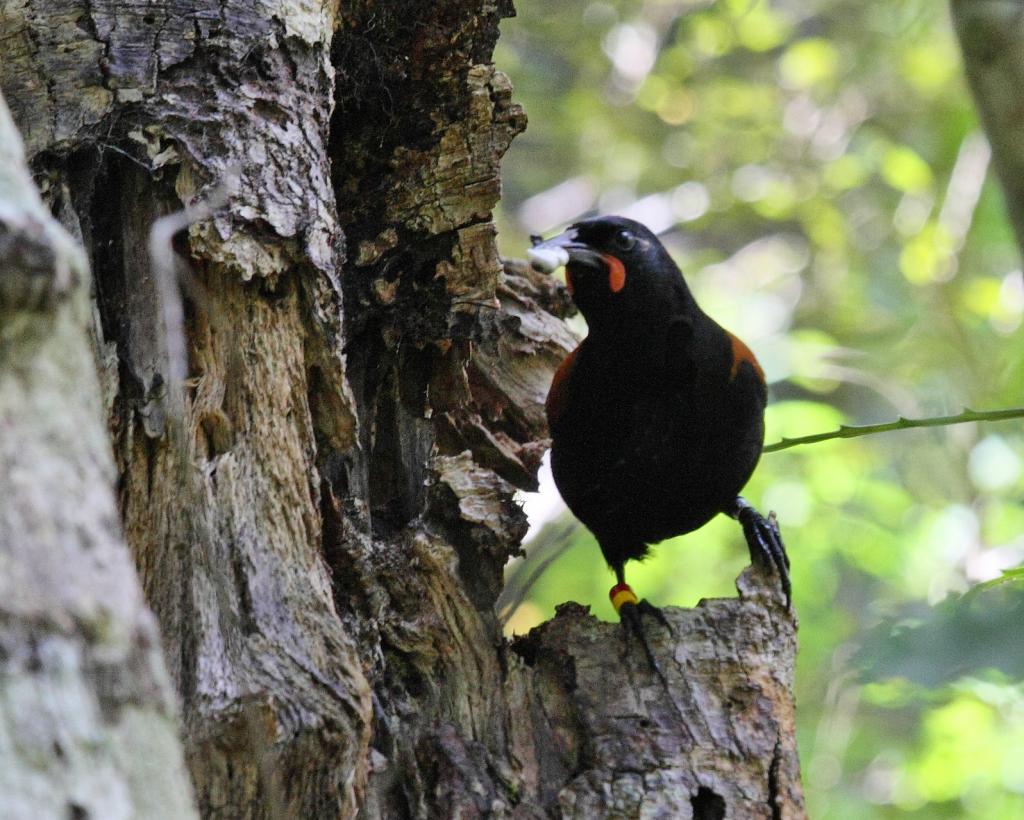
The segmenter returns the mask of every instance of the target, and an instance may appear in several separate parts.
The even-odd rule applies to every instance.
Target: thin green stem
[[[763,448],[764,453],[776,452],[800,445],[810,444],[835,439],[846,439],[905,429],[946,426],[969,422],[990,422],[1024,417],[1024,408],[1011,408],[1002,410],[988,411],[974,411],[967,408],[959,415],[911,419],[901,417],[896,421],[873,425],[853,426],[841,425],[839,429],[823,433],[793,438],[784,438]]]

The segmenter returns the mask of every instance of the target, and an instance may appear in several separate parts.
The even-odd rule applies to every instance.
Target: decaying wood
[[[88,271],[82,250],[46,211],[26,168],[20,140],[0,95],[0,815],[7,820],[45,820],[53,818],[195,817],[177,729],[173,692],[160,652],[155,621],[147,608],[118,524],[113,487],[115,477],[89,336]]]
[[[792,690],[796,642],[794,617],[784,609],[771,581],[750,568],[739,578],[740,599],[703,600],[695,609],[665,609],[670,630],[652,621],[648,630],[662,675],[651,672],[640,648],[625,643],[619,626],[598,622],[577,604],[565,604],[555,618],[512,645],[531,673],[523,677],[524,706],[516,709],[529,718],[518,734],[526,743],[516,750],[529,785],[564,817],[796,818],[804,816],[797,755]]]
[[[572,606],[520,643],[505,644],[493,611],[504,567],[526,530],[514,490],[533,487],[546,436],[541,404],[553,369],[574,342],[562,320],[569,302],[555,283],[497,257],[491,211],[499,197],[499,159],[525,122],[506,78],[489,63],[506,2],[365,0],[340,6],[288,2],[213,6],[192,0],[140,4],[23,0],[0,16],[0,78],[50,205],[85,245],[95,270],[96,353],[117,467],[121,519],[181,702],[184,742],[200,814],[207,817],[403,817],[546,816],[799,817],[802,812],[792,728],[793,623],[772,597],[755,594],[669,615],[676,631],[655,640],[669,687],[620,655],[627,649],[616,626],[598,623]],[[235,175],[227,207],[176,237],[171,250],[185,274],[188,375],[180,420],[167,404],[167,353],[147,243],[151,223]]]

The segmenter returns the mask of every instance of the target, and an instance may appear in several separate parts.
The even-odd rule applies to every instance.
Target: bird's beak
[[[601,268],[604,264],[601,254],[586,244],[578,241],[576,229],[570,229],[565,232],[544,242],[536,238],[535,243],[526,253],[533,268],[544,273],[552,273],[560,267],[572,263]]]

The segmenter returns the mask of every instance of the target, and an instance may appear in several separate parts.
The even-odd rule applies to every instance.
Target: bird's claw
[[[790,563],[774,511],[766,518],[742,498],[737,498],[736,507],[732,514],[741,523],[752,561],[760,567],[773,569],[778,576],[785,598],[787,610],[791,608],[791,595],[792,591],[789,571]]]
[[[778,523],[775,511],[770,511],[766,521],[772,531],[781,550],[787,572],[786,575],[788,581],[788,571],[790,568],[790,560],[783,541]]]
[[[667,688],[667,681],[648,642],[643,625],[643,615],[651,616],[671,633],[675,633],[671,625],[664,613],[645,599],[633,603],[624,603],[619,610],[620,620],[626,632],[627,650],[628,651],[630,636],[634,637],[641,645],[650,670],[660,679],[663,685]]]

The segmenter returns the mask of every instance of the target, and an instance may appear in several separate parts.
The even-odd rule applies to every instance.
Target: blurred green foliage
[[[609,2],[517,0],[519,18],[505,22],[496,61],[511,76],[531,122],[505,160],[500,242],[505,255],[522,256],[530,233],[547,233],[588,212],[623,212],[661,231],[704,308],[754,348],[773,383],[767,441],[857,424],[1019,405],[1024,394],[1024,288],[1018,255],[966,86],[945,3],[938,0],[657,0]],[[939,602],[1020,564],[1024,555],[1024,433],[1018,420],[830,442],[765,456],[746,493],[760,508],[776,509],[793,559],[794,599],[801,621],[798,669],[799,737],[809,813],[814,818],[1024,818],[1023,582],[1018,576],[937,607]],[[738,526],[722,519],[656,550],[656,557],[628,570],[632,585],[655,603],[691,605],[703,597],[733,594],[733,578],[748,561]],[[511,623],[522,632],[567,598],[589,603],[600,617],[613,619],[606,595],[612,579],[587,531],[563,525],[569,548],[538,578]]]

